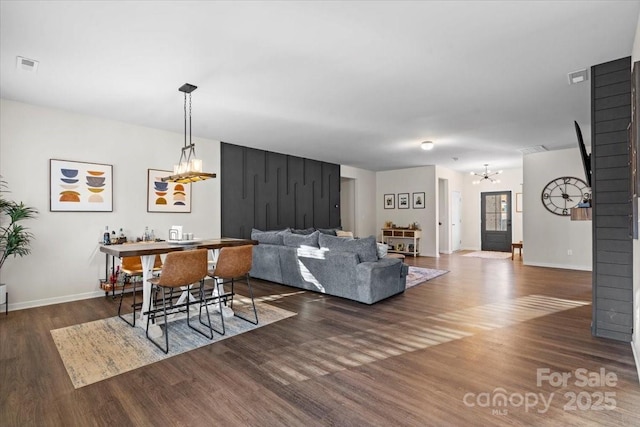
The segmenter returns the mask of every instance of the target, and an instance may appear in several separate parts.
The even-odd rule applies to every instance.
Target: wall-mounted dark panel
[[[333,164],[229,144],[221,143],[221,171],[222,235],[226,237],[249,238],[252,228],[267,230],[290,228],[332,228],[340,226],[340,165]]]
[[[631,119],[631,58],[622,59],[594,66],[591,70],[592,144],[592,156],[593,228],[593,310],[592,333],[597,336],[630,342],[632,334],[632,310],[633,266],[632,246],[628,228],[628,220],[631,209],[628,195],[630,182],[629,175],[628,133],[627,128]]]

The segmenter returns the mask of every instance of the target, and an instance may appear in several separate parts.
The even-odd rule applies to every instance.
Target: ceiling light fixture
[[[501,174],[503,172],[502,170],[495,172],[488,170],[488,164],[484,164],[485,170],[483,173],[479,173],[473,172],[470,173],[471,175],[481,177],[479,180],[473,181],[473,185],[479,184],[481,181],[486,180],[490,181],[492,183],[500,183],[500,180],[496,179],[493,178],[493,176]]]
[[[185,84],[179,88],[179,91],[184,93],[184,118],[185,122],[184,135],[184,145],[181,150],[181,153],[178,164],[174,165],[173,170],[173,175],[162,178],[162,182],[190,183],[217,177],[212,173],[206,173],[202,172],[202,160],[197,158],[195,152],[195,145],[192,141],[191,122],[191,93],[198,87],[185,82]],[[187,144],[187,93],[189,96],[189,109],[188,116],[189,138],[189,144]]]
[[[434,147],[434,143],[431,141],[425,141],[421,143],[420,147],[424,150],[432,150]]]

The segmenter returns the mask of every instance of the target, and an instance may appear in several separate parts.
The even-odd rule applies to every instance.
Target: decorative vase
[[[7,285],[5,284],[1,284],[0,282],[0,305],[6,304],[6,299]]]

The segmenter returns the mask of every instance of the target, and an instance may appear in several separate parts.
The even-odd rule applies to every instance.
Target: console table
[[[416,229],[415,229],[382,228],[382,242],[390,246],[388,252],[393,253],[398,253],[416,256],[419,254],[419,241],[421,237],[421,230]],[[390,249],[392,244],[395,249]]]

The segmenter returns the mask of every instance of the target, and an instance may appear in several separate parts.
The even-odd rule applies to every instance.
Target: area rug
[[[472,257],[490,259],[504,259],[511,258],[511,252],[484,251],[477,251],[462,255],[468,257]]]
[[[419,267],[409,266],[409,271],[407,276],[406,285],[407,289],[435,278],[442,275],[443,275],[449,272],[446,270],[442,270],[423,268]]]
[[[146,338],[144,329],[127,325],[121,318],[115,317],[85,323],[50,331],[71,381],[76,389],[159,361],[201,347],[241,334],[295,315],[295,313],[255,300],[259,321],[257,326],[236,317],[225,318],[226,335],[214,334],[214,339],[210,340],[188,328],[185,321],[178,320],[170,324],[169,339],[169,353],[165,355]],[[219,315],[211,317],[215,327],[219,326]],[[238,308],[238,296],[233,307]],[[197,323],[197,315],[191,319]],[[162,342],[164,337],[157,339]]]

